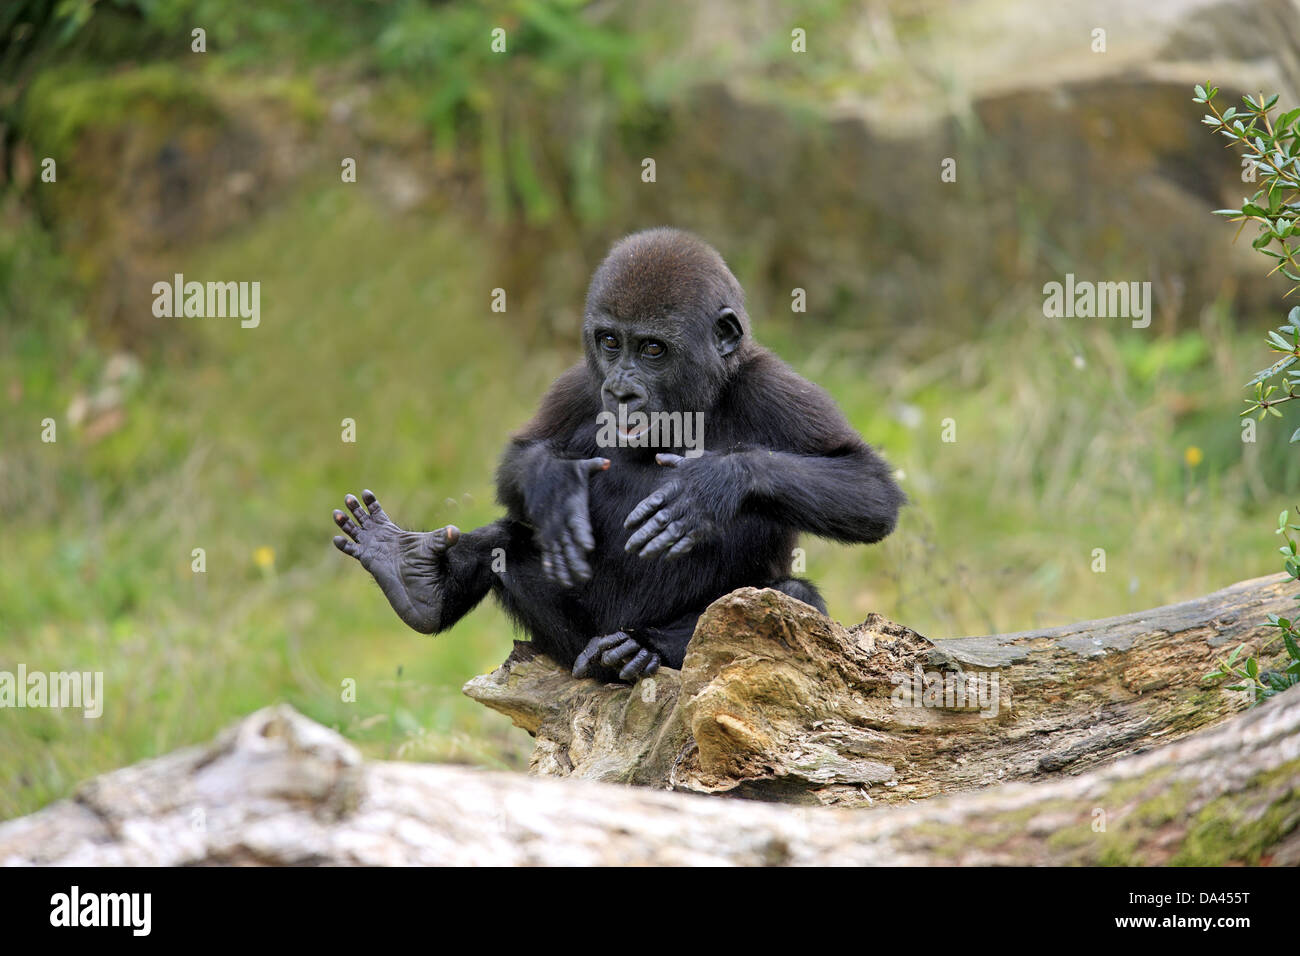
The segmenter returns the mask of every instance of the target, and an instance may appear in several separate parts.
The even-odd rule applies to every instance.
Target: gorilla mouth
[[[617,429],[619,437],[625,439],[634,439],[645,433],[649,430],[649,423],[643,423],[631,428],[625,429],[621,428]]]

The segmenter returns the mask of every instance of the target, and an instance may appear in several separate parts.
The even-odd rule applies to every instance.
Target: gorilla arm
[[[609,467],[609,460],[601,457],[575,458],[563,456],[567,446],[583,422],[594,420],[598,408],[590,398],[592,390],[585,365],[574,365],[557,380],[544,398],[536,416],[511,440],[497,472],[498,501],[507,508],[511,517],[533,528],[545,573],[552,582],[568,588],[591,578],[592,570],[587,557],[596,545],[589,517],[588,480],[592,475]]]
[[[803,379],[767,352],[752,361],[726,402],[744,410],[749,432],[735,435],[734,450],[687,459],[674,455],[659,455],[656,460],[675,471],[674,477],[636,506],[629,515],[625,526],[637,529],[627,542],[627,550],[645,557],[677,558],[725,530],[726,521],[741,511],[758,513],[784,526],[845,542],[870,544],[892,532],[905,497],[894,481],[885,462],[857,435],[826,392]]]

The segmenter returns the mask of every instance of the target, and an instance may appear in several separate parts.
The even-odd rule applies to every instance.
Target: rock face
[[[933,641],[876,615],[848,630],[776,590],[742,589],[718,600],[702,616],[680,672],[665,670],[633,687],[575,679],[552,661],[521,642],[499,670],[469,681],[464,691],[537,737],[531,772],[703,793],[723,793],[784,802],[853,806],[905,803],[939,794],[1078,771],[1219,721],[1244,705],[1243,698],[1202,684],[1216,657],[1240,642],[1257,648],[1271,633],[1259,623],[1294,604],[1283,575],[1241,583],[1199,599],[1131,615],[1034,632]]]
[[[937,325],[968,331],[995,316],[1042,307],[1044,284],[1072,273],[1083,281],[1151,281],[1153,331],[1194,324],[1204,306],[1226,295],[1243,308],[1280,309],[1284,283],[1261,283],[1259,257],[1211,212],[1254,192],[1237,155],[1220,147],[1199,120],[1205,111],[1190,102],[1192,85],[1213,79],[1230,103],[1245,92],[1279,92],[1284,109],[1300,105],[1300,7],[1292,0],[1164,0],[1045,4],[1029,0],[972,0],[958,4],[876,3],[832,6],[824,22],[780,7],[721,0],[694,7],[684,50],[667,44],[661,56],[716,64],[722,80],[698,88],[669,110],[671,134],[654,146],[660,167],[689,177],[690,187],[639,193],[626,223],[674,222],[719,240],[747,283],[754,316],[790,308],[790,289],[807,287],[810,323],[832,316],[875,334],[890,328],[927,342]],[[789,54],[789,33],[795,25],[807,29],[808,53]],[[668,5],[651,3],[639,12],[649,29]],[[1129,324],[1114,318],[1085,320],[1125,331]]]

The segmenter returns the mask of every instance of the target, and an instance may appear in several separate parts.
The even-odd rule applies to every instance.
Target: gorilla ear
[[[714,328],[715,342],[720,356],[725,357],[733,353],[740,344],[743,338],[743,330],[739,320],[733,310],[728,307],[723,307],[719,312],[715,321]]]

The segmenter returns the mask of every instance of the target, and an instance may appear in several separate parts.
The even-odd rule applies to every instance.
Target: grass
[[[506,435],[524,421],[551,378],[577,357],[577,343],[531,350],[489,306],[494,277],[475,222],[388,215],[354,187],[317,183],[240,234],[187,253],[175,268],[193,277],[261,281],[262,326],[244,331],[235,320],[175,320],[193,347],[146,364],[138,381],[126,387],[123,424],[96,441],[66,420],[73,392],[95,389],[106,359],[92,345],[53,252],[21,230],[0,241],[0,292],[7,285],[18,320],[0,324],[0,479],[10,495],[6,545],[0,552],[0,670],[104,670],[107,700],[101,720],[57,710],[0,711],[0,818],[33,811],[96,773],[205,739],[236,718],[278,699],[345,733],[373,756],[457,761],[522,768],[530,739],[459,693],[463,681],[500,663],[510,647],[506,619],[489,603],[436,639],[405,630],[361,571],[332,548],[329,514],[347,492],[373,488],[396,520],[411,527],[476,526],[497,516],[490,477]],[[807,541],[807,573],[823,585],[834,616],[853,623],[874,609],[934,637],[1019,629],[1137,610],[1273,571],[1272,515],[1292,503],[1274,492],[1288,428],[1263,426],[1258,446],[1242,445],[1235,419],[1242,381],[1264,353],[1259,336],[1209,309],[1197,328],[1172,339],[1103,321],[1047,321],[1031,300],[987,320],[974,340],[939,339],[929,355],[907,360],[845,328],[811,338],[774,318],[756,316],[759,337],[832,392],[856,426],[900,468],[913,503],[894,536],[875,549]],[[58,442],[39,442],[42,418],[58,420]],[[342,419],[356,420],[357,443],[341,442]],[[205,549],[206,573],[191,571],[193,548]],[[1093,571],[1095,548],[1105,549],[1106,573]],[[343,701],[346,680],[356,681],[356,703]],[[947,418],[955,422],[956,442],[941,440]]]

